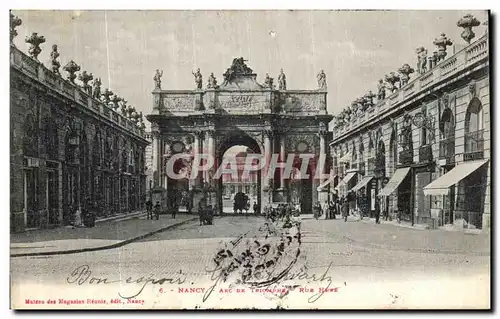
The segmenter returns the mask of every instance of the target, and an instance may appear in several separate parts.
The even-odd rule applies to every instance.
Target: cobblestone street
[[[302,224],[302,247],[309,271],[321,274],[327,271],[334,283],[371,283],[383,281],[409,282],[418,278],[430,279],[435,278],[444,283],[443,278],[475,278],[477,286],[484,287],[484,281],[489,279],[489,240],[487,235],[474,235],[426,230],[415,230],[387,225],[379,225],[339,220],[316,220],[304,216]],[[207,270],[213,267],[213,259],[222,242],[226,242],[244,233],[253,234],[264,224],[265,219],[257,217],[228,216],[216,218],[213,226],[199,226],[198,221],[193,221],[135,243],[111,250],[57,256],[25,257],[13,258],[11,262],[12,281],[36,285],[51,283],[68,286],[66,279],[73,270],[85,264],[92,270],[92,275],[101,278],[122,278],[144,276],[158,276],[166,277],[185,276],[186,280],[194,286],[209,282]]]

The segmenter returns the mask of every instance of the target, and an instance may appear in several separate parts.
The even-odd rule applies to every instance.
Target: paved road
[[[301,253],[308,273],[320,278],[330,278],[331,284],[340,287],[343,293],[321,295],[321,299],[310,304],[311,293],[306,296],[307,290],[291,294],[284,298],[262,294],[231,294],[213,293],[207,301],[201,302],[205,293],[195,292],[184,296],[176,290],[181,286],[207,289],[213,285],[207,270],[213,268],[213,259],[218,249],[242,233],[247,233],[247,238],[259,233],[264,221],[261,217],[231,217],[216,218],[213,226],[201,226],[195,221],[137,243],[133,243],[118,249],[65,256],[14,258],[11,262],[12,281],[17,284],[12,293],[19,298],[36,297],[41,285],[50,285],[64,290],[65,298],[110,297],[133,295],[144,285],[136,281],[143,276],[184,281],[183,285],[154,285],[149,283],[137,298],[145,298],[143,307],[162,307],[174,305],[181,307],[235,307],[245,301],[245,306],[272,307],[281,306],[330,308],[359,307],[449,307],[456,308],[478,306],[487,307],[489,303],[489,273],[490,269],[489,240],[486,235],[469,235],[442,231],[416,230],[386,225],[379,225],[351,222],[303,219]],[[95,277],[121,280],[120,284],[96,285],[90,284],[88,280],[81,285],[66,283],[76,278],[85,264]],[[299,287],[321,286],[324,282],[310,282]],[[130,276],[135,283],[124,284]],[[117,307],[109,302],[103,306]],[[167,291],[169,298],[163,298]],[[121,304],[125,308],[131,305]]]

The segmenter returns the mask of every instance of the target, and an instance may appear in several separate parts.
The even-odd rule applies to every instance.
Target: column
[[[153,180],[153,187],[156,187],[160,185],[160,156],[161,158],[160,149],[160,144],[159,133],[157,132],[152,132],[152,152],[153,158],[152,162]]]
[[[261,172],[261,207],[264,208],[268,204],[272,202],[272,198],[271,197],[273,192],[270,188],[268,175],[268,171],[272,153],[271,146],[272,130],[266,130],[263,132],[264,136],[264,160],[266,164]]]
[[[280,138],[280,159],[282,162],[286,162],[285,145],[285,137],[283,134]],[[285,182],[284,169],[283,167],[280,171],[280,187],[283,191],[284,193],[285,186]]]
[[[166,168],[166,164],[169,158],[170,157],[166,157],[167,153],[167,149],[168,150],[170,146],[167,141],[165,141],[161,140],[161,148],[160,167],[160,171],[162,174],[162,185],[160,185],[166,189],[168,189],[168,176]]]
[[[213,185],[213,181],[211,179],[211,173],[213,173],[214,167],[216,163],[215,162],[215,151],[214,136],[215,132],[212,130],[207,130],[206,133],[204,149],[212,158],[213,160],[213,165],[211,166],[209,170],[204,172],[204,179],[208,184]]]
[[[319,185],[317,186],[321,186],[325,181],[323,177],[324,171],[325,173],[326,157],[326,148],[325,137],[326,133],[325,131],[321,131],[319,132],[320,144],[319,163],[318,167],[319,171]],[[322,206],[328,198],[328,187],[323,187],[323,189],[320,189],[318,196],[318,202],[319,200]]]
[[[194,137],[194,149],[193,149],[195,157],[194,159],[198,161],[195,165],[197,169],[199,164],[200,166],[199,157],[202,152],[202,137],[201,132],[195,132]],[[198,170],[196,174],[195,180],[193,182],[193,186],[198,187],[200,186],[202,181],[201,178],[202,177]]]
[[[272,154],[271,146],[271,142],[272,132],[268,131],[267,130],[264,134],[264,157],[266,165],[265,166],[265,172],[264,176],[265,180],[265,186],[269,186],[269,184],[268,171]]]
[[[208,146],[208,153],[213,160],[212,165],[207,172],[207,181],[211,188],[211,190],[209,193],[209,199],[212,207],[217,207],[217,186],[216,181],[212,178],[214,178],[217,162],[215,155],[215,142],[214,138],[215,132],[213,129],[207,130]]]

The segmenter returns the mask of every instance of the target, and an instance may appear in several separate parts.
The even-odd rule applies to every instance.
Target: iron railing
[[[484,130],[477,130],[479,131],[470,132],[465,134],[465,144],[464,161],[483,159],[484,155]]]

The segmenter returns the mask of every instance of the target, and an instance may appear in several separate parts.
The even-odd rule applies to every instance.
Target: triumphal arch
[[[327,103],[326,76],[322,70],[318,75],[318,90],[286,90],[286,78],[282,70],[278,78],[278,89],[273,83],[273,79],[266,75],[264,84],[257,83],[257,75],[246,64],[244,58],[236,58],[224,74],[224,82],[219,85],[212,73],[207,80],[208,84],[203,88],[202,76],[199,70],[194,75],[196,88],[192,90],[165,90],[161,88],[161,73],[158,69],[154,78],[156,87],[153,92],[153,111],[146,118],[151,122],[153,154],[154,187],[166,189],[167,198],[170,205],[177,200],[179,193],[188,191],[191,195],[190,204],[195,212],[200,196],[210,197],[209,201],[220,214],[222,207],[222,178],[218,178],[214,173],[223,163],[222,158],[227,149],[235,145],[244,145],[253,153],[260,154],[268,165],[274,159],[284,163],[293,154],[290,163],[299,174],[294,173],[292,177],[286,176],[284,168],[278,169],[271,175],[258,171],[258,201],[262,207],[271,202],[300,202],[303,213],[309,213],[317,200],[325,200],[321,192],[329,191],[321,185],[325,183],[325,174],[321,175],[312,174],[321,158],[326,158],[324,173],[328,173],[328,143],[331,138],[328,131],[328,124],[334,116],[327,114]],[[168,174],[168,160],[177,155],[206,153],[214,158],[213,167],[182,179],[174,178]],[[182,157],[171,166],[176,172],[187,167],[194,168],[188,157]],[[307,163],[307,175],[302,169],[303,158],[301,154],[312,154]],[[202,162],[197,164],[201,167],[210,161],[202,158]]]

